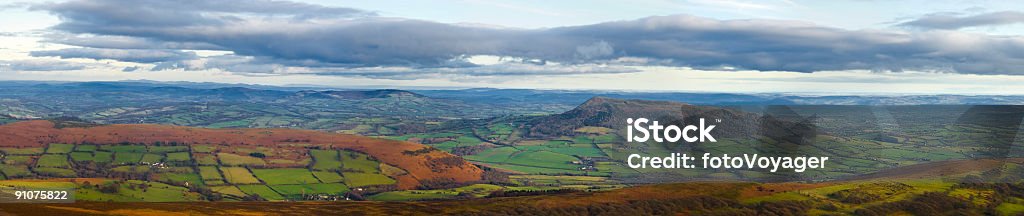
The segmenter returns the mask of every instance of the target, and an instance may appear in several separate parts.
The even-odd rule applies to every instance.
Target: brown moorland
[[[631,205],[637,202],[657,200],[676,200],[680,202],[693,203],[707,202],[705,198],[718,197],[729,199],[736,197],[739,190],[756,185],[751,183],[729,183],[697,182],[672,184],[648,185],[601,192],[579,192],[551,195],[461,200],[414,202],[384,202],[362,201],[338,202],[195,202],[173,203],[130,203],[84,202],[57,204],[30,204],[20,203],[14,204],[0,203],[0,214],[23,215],[41,214],[46,215],[238,215],[422,215],[483,215],[502,214],[497,212],[514,212],[527,209],[537,210],[582,207]]]
[[[346,149],[365,153],[383,162],[408,171],[408,175],[398,176],[398,189],[414,189],[426,180],[434,181],[441,180],[463,183],[481,180],[483,171],[459,157],[421,144],[344,134],[337,134],[306,130],[284,129],[212,129],[177,126],[141,124],[125,125],[91,125],[79,127],[58,127],[53,121],[37,120],[0,125],[0,147],[42,147],[52,143],[87,143],[100,144],[137,143],[150,144],[154,143],[209,144],[244,147],[297,148],[303,147],[288,144],[305,143],[327,149]]]

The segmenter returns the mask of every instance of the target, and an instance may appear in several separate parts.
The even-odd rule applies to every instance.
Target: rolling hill
[[[209,202],[193,203],[134,203],[130,205],[121,205],[104,202],[82,202],[63,204],[38,204],[8,203],[0,204],[0,213],[20,214],[100,214],[104,215],[133,214],[200,214],[209,215],[264,214],[298,215],[319,214],[410,215],[624,215],[632,214],[647,215],[918,215],[1018,215],[1024,212],[1020,200],[1023,196],[1020,189],[1024,187],[1020,182],[969,182],[964,179],[978,177],[961,174],[940,176],[936,175],[897,175],[873,176],[865,179],[812,183],[789,182],[773,183],[729,182],[695,182],[642,185],[600,192],[562,191],[551,191],[547,194],[479,199],[412,202]],[[972,170],[989,174],[993,169],[1005,172],[1005,176],[1019,176],[1023,170],[1019,159],[999,166],[988,166]],[[962,165],[941,162],[929,164],[929,172],[947,169],[963,169]]]
[[[420,144],[352,135],[327,133],[315,131],[287,129],[211,129],[161,125],[92,125],[88,124],[80,125],[40,120],[0,125],[0,147],[44,147],[52,143],[99,145],[102,149],[104,145],[117,145],[138,144],[149,145],[170,144],[191,146],[202,145],[218,146],[223,149],[240,148],[267,149],[267,156],[271,152],[283,155],[293,155],[297,158],[310,158],[304,153],[310,149],[341,149],[364,153],[384,163],[404,170],[409,174],[392,176],[398,181],[398,188],[408,189],[418,187],[425,181],[449,181],[461,183],[481,180],[482,170],[456,156]]]
[[[755,138],[760,135],[779,140],[785,140],[795,143],[804,143],[816,135],[815,128],[811,121],[812,117],[804,117],[787,113],[775,112],[760,114],[722,107],[692,105],[678,102],[619,99],[603,97],[595,97],[571,110],[563,113],[535,119],[531,122],[530,135],[537,136],[551,136],[574,135],[579,133],[577,129],[588,126],[610,128],[620,132],[625,131],[626,123],[628,118],[647,118],[653,121],[659,121],[663,125],[675,124],[680,126],[699,124],[699,119],[703,118],[707,124],[717,125],[713,133],[714,137],[733,138]]]

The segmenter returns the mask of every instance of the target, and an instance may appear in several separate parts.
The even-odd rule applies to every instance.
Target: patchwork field
[[[351,190],[345,184],[335,183],[331,183],[329,184],[315,184],[293,185],[271,185],[269,187],[283,195],[285,197],[291,199],[301,199],[302,195],[319,194],[326,194],[339,195]]]
[[[275,191],[266,185],[239,185],[238,188],[245,193],[249,195],[256,195],[263,199],[271,201],[278,201],[285,200],[285,197]]]
[[[310,150],[310,154],[312,157],[313,163],[312,168],[316,170],[322,170],[326,171],[333,170],[341,170],[342,163],[338,151],[332,150]]]
[[[241,200],[245,199],[290,200],[312,198],[303,196],[322,194],[337,196],[349,191],[349,187],[360,187],[397,184],[396,180],[384,174],[395,175],[408,174],[403,169],[383,164],[366,154],[347,150],[306,150],[310,156],[303,165],[322,169],[314,172],[306,168],[255,168],[267,165],[264,160],[250,155],[298,155],[269,148],[231,149],[240,154],[226,153],[216,153],[221,149],[216,146],[206,146],[191,149],[187,146],[103,145],[49,144],[46,148],[8,148],[3,150],[6,155],[0,165],[0,178],[21,178],[37,176],[62,177],[76,177],[75,169],[87,164],[103,166],[109,164],[109,171],[118,175],[135,176],[152,175],[153,183],[143,185],[141,181],[117,182],[106,180],[90,183],[98,185],[80,190],[84,200],[113,201],[184,201],[197,199],[196,194],[185,196],[172,196],[168,194],[190,187],[207,187],[211,192],[224,195],[225,199]],[[117,186],[121,192],[112,193],[110,189],[99,190],[100,188]],[[136,187],[159,187],[141,189]],[[388,172],[381,172],[384,166]],[[193,163],[201,166],[191,167]],[[143,195],[154,196],[149,199]]]
[[[224,165],[235,166],[262,166],[266,165],[266,162],[259,158],[249,156],[245,156],[227,153],[218,153],[217,156]]]
[[[227,182],[234,184],[256,184],[260,183],[259,179],[258,179],[247,169],[243,167],[220,167],[220,170]]]
[[[298,184],[304,184],[319,183],[319,182],[308,169],[288,168],[290,169],[253,169],[252,171],[255,176],[261,179],[269,185]]]

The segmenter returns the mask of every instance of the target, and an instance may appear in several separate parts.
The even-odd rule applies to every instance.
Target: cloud
[[[664,66],[681,66],[702,69],[734,68],[747,70],[808,72],[846,70],[906,71],[911,70],[985,74],[1024,74],[1024,38],[992,36],[958,32],[913,32],[841,29],[801,22],[774,20],[719,20],[683,15],[650,17],[641,19],[555,28],[533,29],[498,28],[441,23],[421,20],[379,17],[370,12],[355,9],[327,7],[279,1],[259,1],[232,5],[223,1],[147,1],[93,0],[48,4],[34,7],[60,16],[62,23],[52,28],[69,34],[121,38],[121,42],[109,41],[102,44],[68,40],[64,43],[85,46],[147,49],[189,45],[229,51],[248,60],[218,66],[217,60],[165,62],[155,69],[199,67],[215,67],[273,73],[295,71],[297,66],[312,71],[331,69],[355,70],[361,68],[408,68],[427,73],[442,71],[472,72],[492,68],[466,61],[467,57],[482,55],[511,57],[528,60],[533,66],[517,65],[493,74],[509,74],[515,70],[542,70],[546,67],[565,67],[573,65],[616,65],[625,62]],[[572,74],[587,71],[575,70],[549,70]],[[308,11],[297,8],[319,8]]]
[[[0,60],[0,72],[11,71],[57,71],[80,70],[88,68],[88,64],[78,63],[65,61],[49,60]]]
[[[223,48],[211,44],[199,42],[171,42],[163,41],[147,38],[107,35],[77,34],[70,34],[58,32],[52,32],[42,35],[43,42],[52,43],[56,43],[75,46],[95,48],[118,49],[176,49],[199,50],[218,50]]]
[[[927,15],[914,20],[905,22],[898,24],[901,26],[926,29],[942,29],[953,30],[971,27],[990,26],[1016,24],[1024,23],[1024,12],[1014,11],[1001,11],[965,16],[961,16],[956,13],[939,13]]]
[[[293,75],[298,74],[349,77],[364,77],[377,79],[406,80],[425,78],[450,77],[536,76],[551,75],[582,74],[611,74],[640,72],[636,68],[628,66],[587,63],[578,64],[538,63],[530,60],[507,58],[498,63],[479,65],[472,67],[451,67],[415,68],[400,66],[384,66],[351,68],[341,65],[327,64],[316,62],[305,62],[285,61],[269,58],[229,55],[218,55],[189,60],[161,62],[150,70],[154,71],[175,70],[215,70],[230,71],[240,75],[251,76],[261,76],[289,74]]]
[[[187,52],[176,50],[164,50],[150,49],[146,50],[140,49],[114,49],[92,48],[66,48],[68,49],[37,51],[33,51],[29,54],[34,57],[59,57],[63,59],[70,58],[107,59],[127,62],[150,63],[185,60],[198,58],[194,52]]]
[[[75,0],[59,3],[46,3],[33,5],[30,9],[49,11],[67,19],[61,25],[67,28],[86,27],[97,24],[106,24],[117,26],[147,25],[151,27],[157,27],[190,26],[198,24],[211,24],[226,23],[232,20],[239,20],[251,15],[287,16],[296,19],[343,17],[375,16],[376,13],[352,8],[330,7],[289,1],[269,0],[236,1],[230,0],[101,0],[97,1],[83,0]]]
[[[22,9],[26,8],[30,6],[30,4],[26,2],[12,2],[14,3],[10,3],[0,4],[0,11],[2,11],[10,9]]]

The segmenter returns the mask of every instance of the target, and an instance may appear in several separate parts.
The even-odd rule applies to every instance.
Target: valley
[[[687,212],[697,214],[799,213],[804,214],[877,214],[929,212],[904,206],[947,202],[965,213],[1012,214],[1024,212],[1015,188],[1020,187],[1022,146],[1017,137],[1024,111],[1020,106],[986,105],[794,105],[764,104],[749,97],[709,105],[678,102],[696,96],[651,94],[642,97],[666,97],[674,100],[645,100],[636,94],[594,92],[580,102],[583,92],[471,90],[349,90],[230,87],[166,87],[144,83],[39,83],[8,88],[0,104],[0,186],[7,189],[74,189],[76,201],[71,204],[36,204],[2,208],[4,212],[31,211],[92,214],[145,211],[171,213],[183,203],[199,203],[195,214],[233,214],[252,211],[264,205],[280,205],[280,210],[300,213],[347,213],[380,214],[384,212],[464,214],[563,214]],[[734,169],[726,168],[676,169],[630,168],[629,155],[667,156],[674,154],[729,156],[756,154],[760,157],[827,158],[827,166],[797,172],[767,168]],[[642,117],[666,125],[694,125],[694,140],[629,140],[628,120]],[[107,202],[134,202],[130,208],[102,204]],[[705,136],[698,133],[702,119],[707,127]],[[504,100],[486,100],[478,95],[491,95]],[[978,197],[999,198],[989,202],[977,201]],[[68,97],[66,92],[79,92],[80,97]]]

